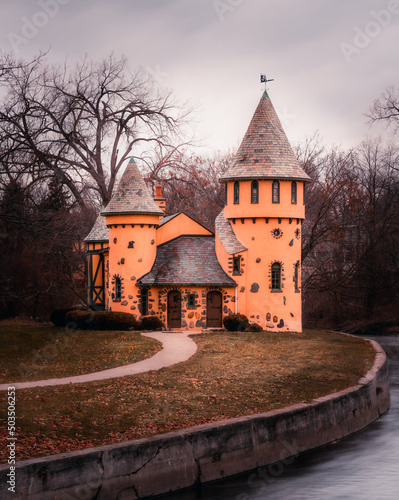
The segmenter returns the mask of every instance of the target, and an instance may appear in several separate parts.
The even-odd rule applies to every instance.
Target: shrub
[[[249,326],[249,331],[252,332],[261,332],[263,331],[262,326],[256,323],[251,323]]]
[[[139,325],[137,321],[133,315],[129,313],[109,311],[83,311],[75,310],[67,313],[66,317],[67,323],[74,323],[77,328],[84,330],[121,330],[123,331],[131,329],[137,330]]]
[[[242,314],[232,314],[224,317],[223,320],[224,327],[229,331],[244,331],[248,328],[249,324],[248,318],[244,315]]]
[[[165,326],[164,324],[158,316],[146,316],[141,319],[140,330],[161,330],[166,327]]]
[[[76,307],[70,307],[68,308],[56,309],[51,312],[50,316],[50,320],[53,324],[54,326],[61,327],[66,326],[66,316],[68,312],[78,310],[82,310]]]

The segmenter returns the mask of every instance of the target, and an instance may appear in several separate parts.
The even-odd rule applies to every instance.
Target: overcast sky
[[[50,58],[61,63],[67,56],[71,62],[85,53],[95,60],[111,53],[127,55],[133,69],[141,66],[152,74],[159,85],[172,89],[179,99],[188,100],[199,109],[197,116],[199,132],[206,137],[206,146],[214,151],[238,147],[264,88],[259,82],[260,72],[275,80],[268,84],[269,94],[278,113],[291,143],[296,143],[318,130],[326,143],[354,147],[367,135],[375,135],[377,128],[368,126],[364,115],[374,99],[389,85],[397,85],[399,70],[399,0],[107,0],[0,0],[1,9],[0,24],[1,49],[14,50],[20,56],[30,58],[41,50],[51,47]]]

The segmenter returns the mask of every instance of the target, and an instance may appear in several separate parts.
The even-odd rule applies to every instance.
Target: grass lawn
[[[148,436],[193,425],[262,412],[300,402],[305,402],[356,384],[374,363],[375,353],[370,344],[361,339],[342,336],[322,331],[311,330],[300,333],[238,333],[216,332],[192,336],[198,346],[198,351],[190,360],[161,370],[122,378],[75,385],[18,390],[16,400],[19,431],[17,446],[17,459],[51,454]],[[4,424],[6,404],[0,404],[0,417]],[[3,427],[1,451],[5,450],[5,427]],[[7,397],[4,391],[0,397]],[[4,453],[0,461],[6,458]]]
[[[84,374],[120,366],[139,361],[152,356],[162,348],[161,342],[142,336],[137,332],[99,331],[85,331],[73,330],[17,320],[5,320],[0,322],[0,383],[15,382],[65,377]]]

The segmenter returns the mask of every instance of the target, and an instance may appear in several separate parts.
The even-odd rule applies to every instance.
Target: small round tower
[[[128,312],[137,316],[146,315],[148,311],[141,309],[141,298],[142,290],[136,286],[137,279],[151,270],[156,256],[156,230],[159,225],[159,220],[164,214],[152,197],[138,168],[133,158],[129,162],[117,188],[108,205],[100,214],[106,218],[106,224],[109,230],[109,251],[108,288],[106,293],[108,310]]]
[[[271,330],[302,331],[301,296],[301,227],[305,214],[305,186],[310,180],[309,176],[301,169],[291,147],[268,95],[265,90],[232,164],[219,181],[225,183],[226,205],[216,222],[216,248],[219,260],[238,283],[237,311],[248,316],[251,321]],[[232,244],[233,237],[236,241]]]

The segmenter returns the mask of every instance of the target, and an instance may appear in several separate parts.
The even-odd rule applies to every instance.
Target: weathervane
[[[267,90],[266,88],[267,82],[270,82],[275,80],[273,79],[267,79],[266,75],[262,74],[260,74],[260,83],[265,83],[265,90]]]

